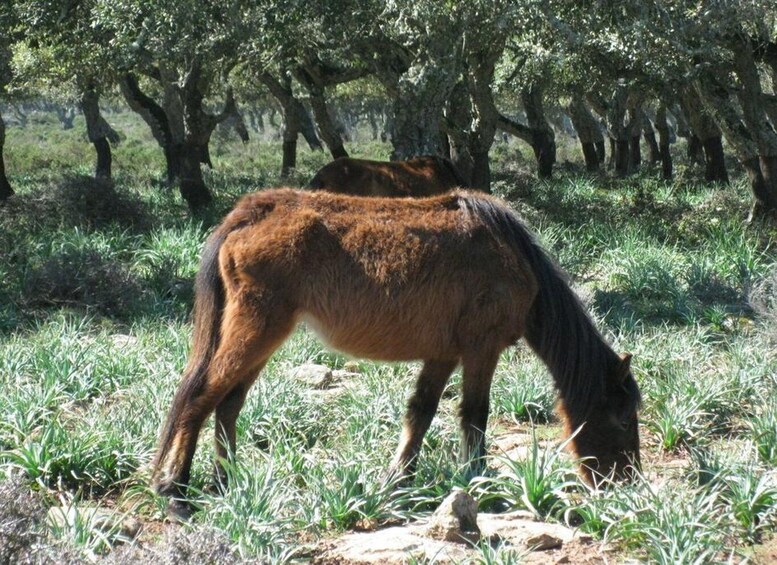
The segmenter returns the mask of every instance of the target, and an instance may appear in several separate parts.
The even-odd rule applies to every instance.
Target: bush
[[[24,292],[29,306],[56,306],[69,305],[93,307],[107,315],[126,315],[141,301],[143,290],[139,280],[122,265],[116,261],[107,259],[95,250],[71,249],[50,258],[39,267],[32,270],[26,281]]]
[[[29,557],[40,536],[36,531],[37,527],[45,518],[45,509],[40,499],[31,493],[28,487],[18,482],[0,482],[0,563],[23,562],[25,557]]]
[[[777,268],[773,268],[769,275],[768,275],[753,287],[749,295],[749,303],[757,315],[762,320],[763,327],[771,341],[777,343]]]

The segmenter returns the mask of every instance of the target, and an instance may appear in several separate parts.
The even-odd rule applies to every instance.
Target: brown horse
[[[277,188],[244,197],[211,236],[205,246],[196,285],[193,350],[164,427],[155,461],[154,482],[160,493],[179,497],[185,493],[200,427],[215,409],[217,437],[217,481],[224,481],[219,461],[235,449],[235,423],[247,392],[270,357],[302,319],[332,346],[358,357],[396,361],[421,359],[424,363],[406,413],[402,436],[391,470],[408,476],[450,374],[460,364],[463,368],[463,390],[461,407],[462,460],[478,466],[484,453],[484,434],[489,408],[489,389],[500,352],[523,337],[549,368],[560,396],[559,409],[568,433],[578,430],[569,445],[577,456],[584,458],[580,469],[587,481],[604,474],[627,479],[640,464],[637,416],[640,394],[629,367],[630,356],[618,356],[602,338],[567,282],[511,209],[495,198],[459,191],[427,199],[365,198]],[[172,512],[186,509],[173,501]]]
[[[465,187],[466,183],[450,160],[437,156],[423,156],[404,161],[392,161],[388,162],[358,159],[345,157],[334,160],[319,170],[307,186],[311,189],[362,196],[423,197],[444,193],[458,187]]]

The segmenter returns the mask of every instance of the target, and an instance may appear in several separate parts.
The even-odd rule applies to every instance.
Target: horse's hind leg
[[[400,442],[395,456],[389,470],[389,476],[393,478],[398,477],[409,478],[414,471],[415,463],[424,436],[429,427],[438,407],[439,401],[449,377],[457,365],[457,361],[430,361],[425,361],[417,380],[415,390],[409,401]]]
[[[498,353],[485,355],[481,354],[475,356],[463,358],[463,391],[460,412],[462,436],[461,451],[461,463],[468,466],[468,473],[473,476],[482,471],[485,452],[485,431],[487,423],[489,410],[489,396],[492,379],[499,357]]]
[[[178,389],[167,425],[169,432],[160,445],[156,471],[158,492],[176,497],[182,496],[188,483],[192,461],[199,433],[204,421],[217,406],[221,406],[221,421],[217,423],[217,434],[219,426],[230,434],[247,391],[262,367],[275,349],[283,342],[295,325],[292,313],[264,309],[261,316],[255,308],[232,303],[225,309],[221,331],[221,338],[212,360],[200,381],[194,384],[184,381]],[[178,512],[178,508],[173,504],[170,511]],[[181,504],[181,513],[185,513],[185,509]],[[237,389],[237,395],[229,395]]]
[[[215,408],[215,455],[213,484],[216,490],[223,492],[226,487],[226,473],[223,462],[229,457],[234,455],[236,448],[236,424],[239,413],[243,405],[249,389],[255,379],[249,379],[236,385]],[[263,367],[262,365],[257,369],[256,374],[260,373]]]

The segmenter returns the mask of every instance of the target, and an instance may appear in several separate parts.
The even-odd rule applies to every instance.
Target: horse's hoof
[[[184,523],[189,521],[193,513],[193,510],[191,506],[187,501],[180,499],[172,499],[168,502],[167,511],[167,520],[174,523]]]

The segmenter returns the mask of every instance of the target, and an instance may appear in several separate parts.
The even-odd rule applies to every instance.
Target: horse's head
[[[639,439],[637,413],[640,403],[639,389],[630,369],[631,354],[624,354],[608,374],[605,395],[593,406],[584,422],[575,422],[566,417],[567,432],[571,434],[577,432],[570,443],[571,448],[581,460],[581,474],[590,485],[600,483],[604,477],[619,480],[633,480],[640,468]]]

